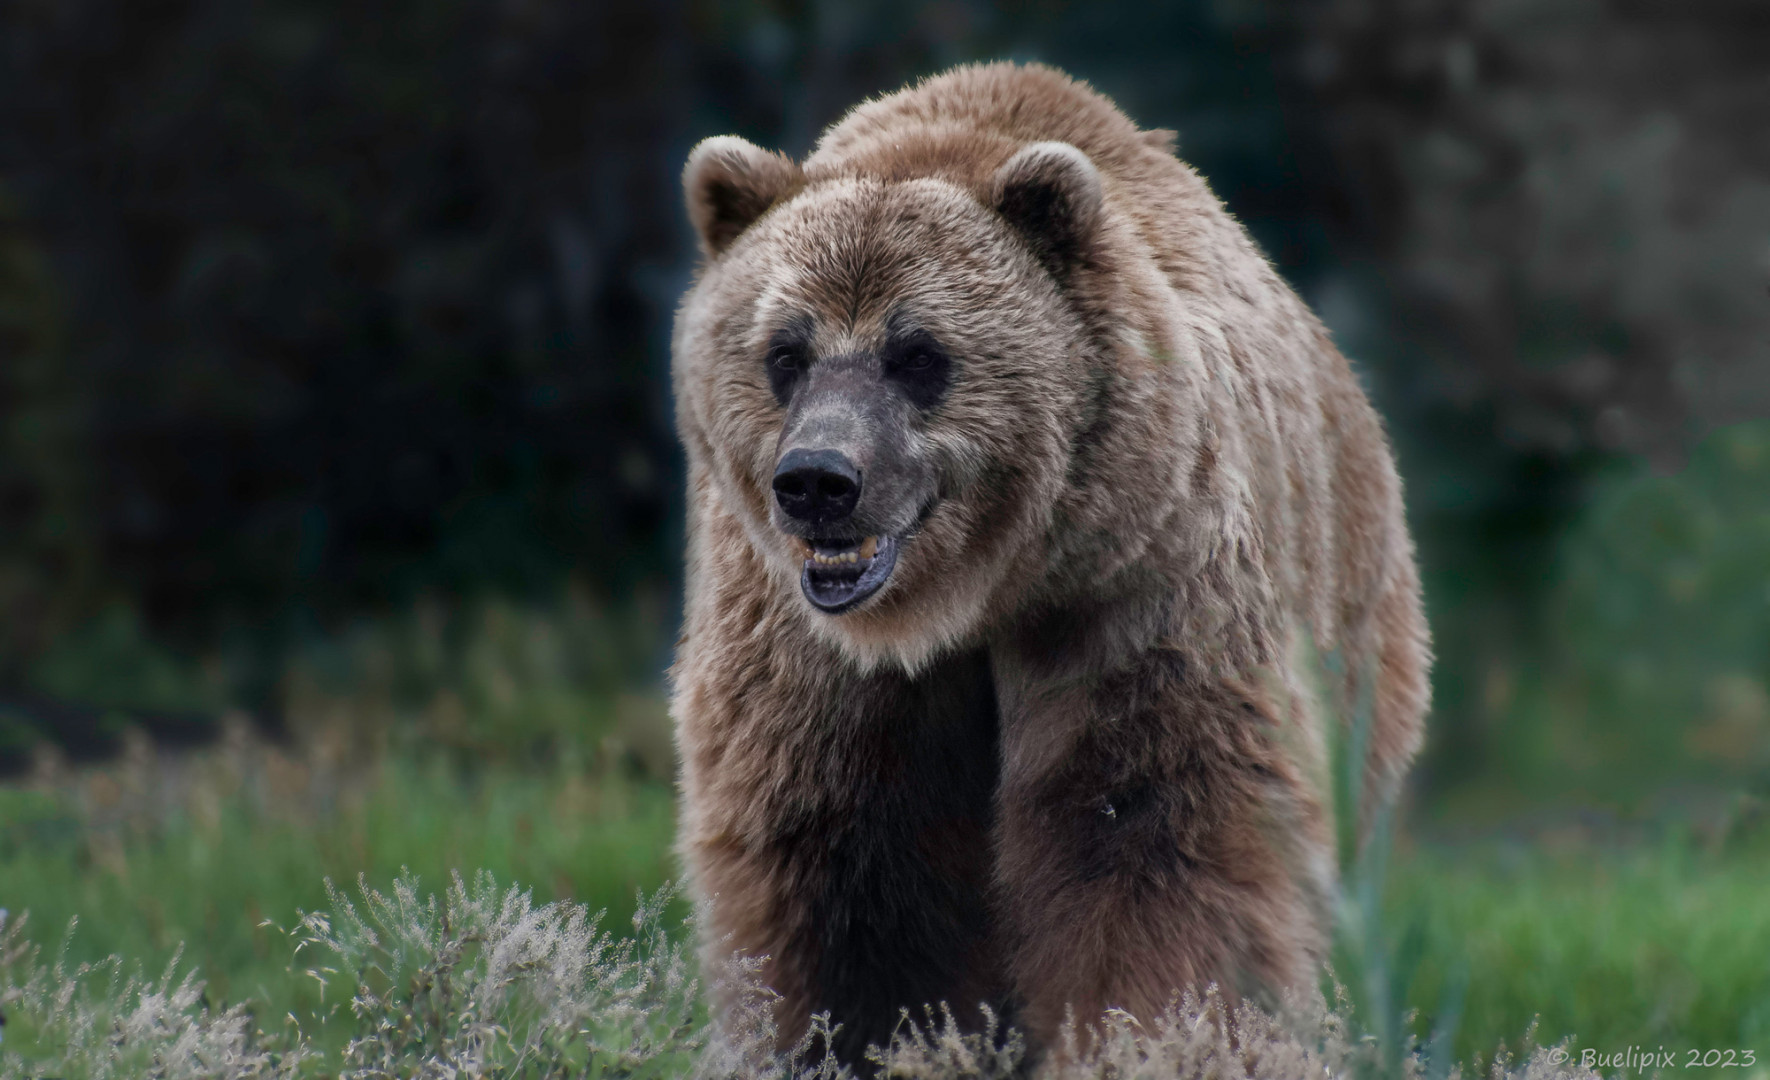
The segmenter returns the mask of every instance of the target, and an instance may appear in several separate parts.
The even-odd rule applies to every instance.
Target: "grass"
[[[558,900],[610,911],[604,926],[626,927],[638,891],[652,892],[671,876],[672,797],[667,787],[621,768],[571,761],[540,772],[503,765],[470,772],[393,756],[357,771],[238,740],[216,751],[164,760],[140,747],[120,765],[0,789],[0,906],[30,914],[25,937],[75,965],[117,954],[157,974],[178,955],[207,984],[187,1008],[244,1006],[248,1020],[285,1048],[298,1027],[315,1057],[301,1064],[300,1075],[326,1075],[367,1022],[348,1008],[356,978],[343,958],[362,965],[366,936],[332,952],[330,977],[313,958],[320,936],[303,913],[326,912],[337,929],[345,900],[366,911],[375,905],[352,888],[359,879],[384,899],[404,871],[407,914],[421,910],[425,891],[448,891],[454,870],[532,885],[534,911]],[[1535,1017],[1542,1041],[1611,1052],[1633,1046],[1674,1050],[1753,1049],[1760,1065],[1716,1074],[1763,1079],[1770,1067],[1770,838],[1750,823],[1703,839],[1674,828],[1628,842],[1569,836],[1401,843],[1391,856],[1381,902],[1382,987],[1345,956],[1338,971],[1352,989],[1344,1021],[1380,1033],[1413,1009],[1412,1029],[1422,1040],[1449,1018],[1458,1061],[1518,1044]],[[899,1063],[950,1059],[964,1047],[934,1033],[900,1047]],[[380,1014],[399,1011],[398,985],[383,983]],[[653,1064],[684,1060],[677,1045]],[[7,1033],[14,1048],[25,1038],[17,1022]],[[176,1000],[177,978],[155,1000]],[[655,917],[676,926],[684,909]],[[478,887],[469,875],[461,903]],[[329,896],[327,878],[346,888]]]
[[[304,914],[291,936],[308,973],[350,999],[341,1040],[317,1047],[297,1016],[283,1033],[266,1033],[248,1007],[210,1007],[199,982],[170,963],[158,980],[128,972],[121,961],[91,965],[44,964],[19,927],[0,920],[0,1003],[18,1016],[18,1049],[0,1057],[0,1080],[20,1080],[49,1069],[62,1076],[188,1078],[535,1078],[539,1080],[697,1076],[750,1080],[839,1080],[852,1075],[828,1056],[829,1018],[814,1017],[806,1037],[787,1054],[776,1054],[771,992],[756,982],[754,963],[723,965],[712,974],[733,1006],[715,1017],[709,1010],[683,934],[673,934],[663,917],[670,895],[662,891],[638,907],[630,935],[615,935],[583,904],[535,904],[530,894],[481,872],[469,883],[457,874],[443,894],[425,894],[404,875],[387,892],[362,884],[354,896],[329,888],[327,910]],[[1109,1011],[1092,1039],[1078,1041],[1073,1026],[1064,1040],[1067,1053],[1033,1062],[1014,1031],[960,1031],[944,1006],[901,1024],[887,1045],[867,1051],[880,1076],[951,1080],[1037,1076],[1053,1080],[1205,1080],[1362,1080],[1367,1077],[1418,1080],[1425,1074],[1416,1057],[1391,1070],[1342,1009],[1329,1008],[1320,997],[1287,999],[1276,1013],[1226,1002],[1213,989],[1143,1021]],[[1585,1075],[1538,1047],[1516,1057],[1500,1053],[1488,1073],[1492,1080],[1548,1080]]]
[[[575,899],[622,921],[633,911],[637,892],[656,890],[671,874],[672,796],[666,787],[614,770],[601,775],[567,765],[542,775],[503,767],[466,775],[447,765],[389,758],[362,772],[339,771],[259,745],[199,756],[167,768],[142,760],[29,788],[0,788],[0,908],[30,913],[31,939],[54,946],[77,917],[65,950],[69,963],[94,962],[114,953],[157,970],[178,953],[202,974],[210,1002],[248,1005],[260,1018],[294,1015],[326,1042],[323,1020],[340,1000],[293,963],[291,942],[276,930],[329,903],[326,880],[349,884],[361,877],[384,887],[404,871],[428,886],[443,887],[454,870],[478,868],[531,885],[539,900]]]
[[[1406,1000],[1429,1013],[1466,981],[1454,1049],[1466,1059],[1536,1016],[1543,1035],[1605,1053],[1636,1047],[1675,1049],[1681,1076],[1690,1050],[1755,1050],[1758,1076],[1770,1076],[1770,847],[1760,835],[1709,851],[1676,829],[1654,839],[1622,845],[1576,841],[1559,847],[1510,841],[1418,849],[1393,865],[1387,903],[1391,919],[1419,958]],[[1732,1075],[1753,1076],[1753,1069],[1734,1069]]]

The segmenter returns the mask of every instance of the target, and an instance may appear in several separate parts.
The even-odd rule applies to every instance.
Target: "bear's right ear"
[[[998,169],[992,181],[992,205],[1027,238],[1037,256],[1056,274],[1062,275],[1086,252],[1099,226],[1103,201],[1102,181],[1093,163],[1075,146],[1061,142],[1039,142],[1024,147]]]
[[[703,140],[692,151],[682,174],[688,211],[706,256],[716,258],[746,229],[774,204],[802,187],[805,181],[799,166],[784,155],[768,152],[737,136],[717,136]]]

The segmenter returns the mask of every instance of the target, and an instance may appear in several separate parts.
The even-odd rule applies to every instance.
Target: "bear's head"
[[[775,588],[790,592],[819,632],[864,665],[888,660],[912,668],[1013,613],[1049,571],[1051,529],[1098,378],[1087,321],[1071,295],[1070,274],[1091,258],[1103,215],[1102,178],[1086,155],[1064,142],[1005,147],[973,178],[915,166],[898,175],[807,168],[734,137],[716,137],[696,146],[684,171],[687,201],[707,262],[680,312],[674,351],[680,429],[701,474],[724,509],[741,521]]]

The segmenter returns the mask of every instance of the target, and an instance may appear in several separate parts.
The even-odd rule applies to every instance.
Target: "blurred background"
[[[1547,1040],[1770,1048],[1770,842],[1770,219],[1770,12],[1760,0],[1194,0],[1170,4],[1049,0],[1008,7],[967,0],[568,3],[551,0],[12,0],[0,9],[0,775],[0,907],[29,908],[45,941],[80,913],[73,951],[163,958],[185,940],[218,999],[297,1013],[318,1004],[262,929],[324,899],[321,880],[488,867],[551,895],[631,908],[633,890],[671,878],[671,744],[661,689],[681,601],[682,477],[667,382],[670,318],[694,266],[677,174],[694,141],[729,131],[801,157],[848,105],[957,62],[997,58],[1047,61],[1093,83],[1145,127],[1163,127],[1335,333],[1387,419],[1406,481],[1439,656],[1429,744],[1402,812],[1384,900],[1396,938],[1380,990],[1421,1029],[1448,1024],[1463,1052],[1518,1037],[1538,1014]]]

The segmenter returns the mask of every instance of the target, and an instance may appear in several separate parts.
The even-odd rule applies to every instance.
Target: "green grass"
[[[541,901],[569,898],[610,913],[606,925],[625,926],[638,890],[653,891],[674,874],[669,848],[673,827],[673,799],[667,786],[614,773],[596,779],[564,767],[549,776],[498,768],[467,777],[445,766],[390,760],[363,776],[329,785],[285,758],[257,790],[175,775],[156,786],[101,772],[52,793],[0,788],[0,908],[29,913],[32,939],[54,952],[75,917],[79,925],[66,944],[70,962],[94,961],[114,953],[157,973],[179,948],[205,981],[211,1004],[246,1004],[268,1029],[289,1012],[303,1018],[304,1029],[340,1001],[293,964],[293,942],[279,927],[294,928],[298,914],[327,906],[326,881],[352,888],[359,876],[384,889],[405,869],[433,890],[446,887],[451,871],[489,870],[501,880],[522,882]],[[168,797],[155,786],[180,788],[169,806],[143,807]]]
[[[54,954],[70,919],[80,918],[66,948],[75,963],[117,953],[156,974],[179,949],[206,981],[211,1004],[244,1004],[273,1034],[291,1012],[320,1047],[335,1047],[349,1025],[337,1014],[343,992],[322,989],[291,954],[298,913],[326,909],[325,878],[352,889],[359,875],[383,890],[406,868],[428,889],[443,890],[453,869],[532,887],[537,902],[570,898],[610,912],[604,926],[625,927],[636,896],[671,877],[672,796],[667,786],[618,769],[598,771],[566,763],[543,773],[500,766],[471,772],[391,758],[360,773],[331,772],[260,747],[252,765],[230,765],[222,752],[173,769],[142,764],[66,777],[44,789],[0,788],[0,907],[30,912],[30,937]],[[1465,1062],[1504,1043],[1515,1048],[1535,1017],[1543,1045],[1571,1036],[1574,1050],[1664,1046],[1668,1050],[1753,1049],[1760,1067],[1725,1075],[1770,1077],[1770,848],[1761,826],[1721,842],[1670,831],[1651,841],[1621,844],[1582,839],[1399,844],[1390,859],[1379,920],[1393,1010],[1416,1009],[1414,1029],[1423,1038],[1455,1000],[1454,1057]],[[1373,1027],[1355,959],[1339,969]]]
[[[1676,1050],[1680,1076],[1689,1050],[1755,1050],[1758,1076],[1770,1076],[1770,848],[1761,839],[1708,852],[1675,833],[1629,847],[1580,842],[1561,847],[1501,842],[1421,849],[1392,862],[1386,909],[1392,934],[1403,939],[1412,932],[1418,964],[1405,998],[1427,1018],[1463,983],[1455,1056],[1464,1060],[1518,1034],[1534,1015],[1545,1043],[1570,1036],[1572,1047],[1608,1053],[1633,1046]],[[1733,1069],[1731,1075],[1753,1075],[1753,1069]]]

